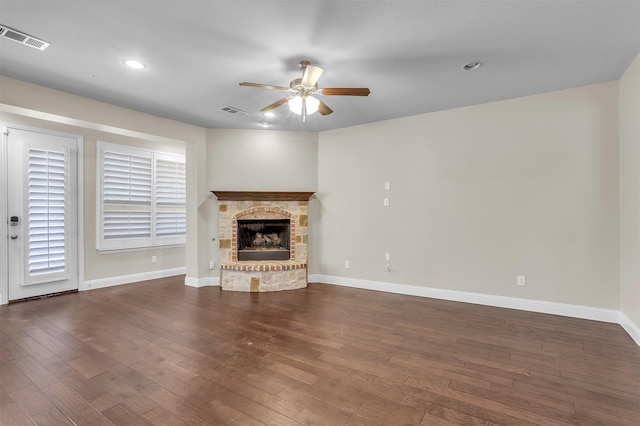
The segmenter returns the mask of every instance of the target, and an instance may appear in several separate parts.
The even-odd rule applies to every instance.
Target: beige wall
[[[316,260],[310,273],[614,309],[619,309],[618,239],[618,83],[614,82],[330,131],[320,134],[317,221],[320,228],[312,242]],[[391,272],[384,272],[385,252],[391,253]],[[516,275],[526,275],[527,287],[516,287]],[[390,207],[383,207],[383,197],[390,197]],[[389,181],[392,189],[384,191],[384,181]],[[350,260],[351,269],[344,269],[344,260]]]
[[[201,136],[200,142],[204,147],[204,129],[98,102],[0,76],[0,122],[46,129],[79,135],[83,136],[84,234],[84,279],[87,281],[184,267],[187,247],[101,254],[96,251],[96,140],[109,142],[158,149],[165,152],[184,153],[187,139],[194,145]],[[157,256],[157,264],[151,264],[151,255]]]
[[[46,116],[47,121],[79,125],[113,133],[147,136],[157,140],[165,139],[195,143],[204,141],[204,128],[104,103],[2,76],[0,76],[0,100],[2,104],[25,108],[25,114],[40,113],[44,116],[52,113],[56,117]]]
[[[636,328],[640,330],[640,56],[639,54],[620,80],[620,195],[621,199],[620,218],[620,303],[622,312],[635,324]]]
[[[207,182],[211,185],[210,189],[244,191],[314,191],[317,187],[317,164],[318,134],[314,132],[291,132],[256,130],[207,129]]]

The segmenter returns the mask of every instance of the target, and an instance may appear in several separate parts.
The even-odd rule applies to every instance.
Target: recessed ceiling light
[[[275,117],[276,114],[273,112],[265,112],[263,115],[270,118]]]
[[[475,70],[479,69],[482,65],[482,63],[478,61],[474,61],[466,64],[462,66],[462,69],[468,71]]]
[[[126,60],[122,62],[127,66],[133,69],[140,70],[146,68],[146,65],[136,60]]]

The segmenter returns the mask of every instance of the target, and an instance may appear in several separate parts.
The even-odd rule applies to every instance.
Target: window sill
[[[109,249],[99,249],[101,248],[96,249],[99,254],[111,254],[131,252],[144,251],[151,251],[186,247],[186,244],[173,244],[171,245],[147,246],[143,247],[121,248]]]

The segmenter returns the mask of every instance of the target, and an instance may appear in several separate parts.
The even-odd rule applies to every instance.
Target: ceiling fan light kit
[[[312,96],[300,97],[302,96],[296,96],[288,99],[288,105],[291,111],[298,115],[301,115],[303,111],[303,103],[306,110],[306,114],[309,115],[314,113],[318,111],[320,102],[319,99]]]
[[[241,82],[240,86],[254,87],[275,90],[288,91],[291,95],[275,102],[261,109],[261,112],[265,115],[284,104],[287,103],[290,110],[294,113],[302,116],[303,124],[306,120],[306,116],[318,112],[322,115],[327,115],[333,112],[325,103],[315,96],[368,96],[371,91],[367,88],[329,88],[319,89],[317,83],[324,70],[320,66],[311,65],[309,61],[300,61],[298,65],[303,72],[302,78],[298,78],[291,81],[288,87],[246,82]]]

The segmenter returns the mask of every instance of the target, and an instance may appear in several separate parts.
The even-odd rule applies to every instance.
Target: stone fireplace
[[[314,192],[259,192],[211,191],[217,196],[219,203],[219,214],[218,219],[220,258],[220,282],[223,290],[258,292],[287,290],[307,287],[307,277],[308,201]]]

